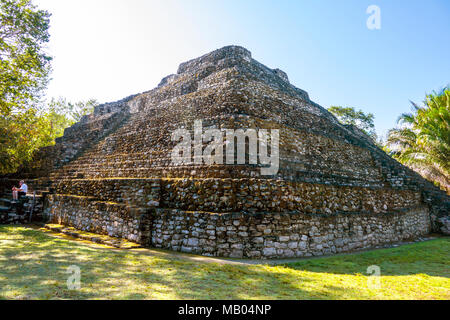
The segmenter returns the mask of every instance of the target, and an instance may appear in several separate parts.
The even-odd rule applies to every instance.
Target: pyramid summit
[[[391,158],[375,145],[372,140],[355,127],[343,125],[327,110],[311,101],[307,93],[291,84],[287,74],[282,70],[269,68],[253,59],[249,50],[238,46],[228,46],[181,64],[176,74],[165,77],[155,89],[117,101],[97,106],[93,114],[83,117],[80,122],[67,129],[54,146],[43,148],[37,152],[32,163],[14,176],[3,179],[3,185],[18,177],[29,178],[29,185],[35,189],[48,188],[45,205],[47,215],[51,221],[87,231],[135,241],[142,245],[213,256],[264,258],[296,257],[329,254],[379,246],[388,243],[421,237],[433,231],[442,231],[449,210],[449,197],[416,173]],[[196,150],[203,153],[208,143],[203,132],[224,132],[228,130],[251,132],[242,142],[245,162],[226,159],[229,150],[239,152],[239,138],[232,148],[226,134],[215,145],[215,154],[223,150],[223,161],[208,163],[195,157]],[[202,129],[197,140],[200,145],[186,144],[191,161],[173,163],[173,151],[180,142],[172,134],[180,129],[195,142],[198,122]],[[266,164],[251,159],[260,159],[260,152],[266,144],[272,155],[277,155],[277,170],[268,175],[261,174]],[[276,148],[273,137],[264,141],[262,133],[279,132]],[[257,146],[252,150],[252,140]]]

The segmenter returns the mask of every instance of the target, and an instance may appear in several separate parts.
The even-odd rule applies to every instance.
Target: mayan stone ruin
[[[4,186],[12,185],[22,178],[27,179],[30,189],[45,191],[44,214],[48,221],[73,227],[77,229],[129,240],[146,246],[211,256],[246,258],[280,258],[325,255],[374,247],[384,244],[419,238],[432,232],[448,233],[449,197],[431,183],[387,155],[357,128],[340,124],[327,110],[310,100],[306,92],[290,84],[286,73],[278,69],[271,69],[253,59],[249,51],[239,46],[228,46],[181,64],[177,73],[164,78],[156,88],[118,101],[97,106],[94,112],[66,130],[53,146],[40,149],[29,166],[1,180]],[[173,131],[182,128],[192,131],[195,120],[202,120],[203,128],[279,129],[279,171],[269,176],[261,174],[261,164],[188,164],[176,165],[172,162],[171,153],[177,142],[170,139]]]

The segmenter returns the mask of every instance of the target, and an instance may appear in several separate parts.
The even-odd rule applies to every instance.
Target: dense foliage
[[[434,92],[426,96],[422,107],[412,102],[413,112],[404,114],[399,119],[400,127],[389,131],[387,143],[387,151],[391,153],[393,157],[404,164],[409,166],[423,175],[423,176],[439,185],[444,189],[450,192],[450,87],[447,87],[438,93]]]
[[[50,15],[47,11],[39,10],[28,0],[0,0],[0,174],[13,172],[24,162],[30,160],[34,151],[39,148],[54,143],[54,139],[63,134],[64,129],[80,119],[82,115],[91,112],[96,101],[92,100],[73,104],[63,99],[53,100],[47,104],[41,102],[43,93],[48,82],[51,69],[51,58],[45,51],[45,46],[49,39],[49,21]]]
[[[49,21],[50,15],[47,11],[39,10],[31,4],[31,0],[1,0],[0,5],[0,110],[3,117],[28,109],[36,100],[47,84],[50,67],[51,57],[44,52],[44,46],[49,40]]]
[[[340,122],[347,125],[351,125],[355,126],[360,129],[375,140],[376,140],[376,135],[374,121],[374,116],[372,113],[366,114],[360,110],[355,110],[355,108],[351,107],[332,106],[327,109],[329,110]]]
[[[54,144],[55,138],[62,136],[65,128],[69,127],[79,120],[83,115],[91,113],[97,102],[93,99],[83,102],[71,103],[62,98],[54,99],[40,109],[30,108],[20,113],[6,119],[0,117],[0,150],[0,173],[8,173],[13,172],[22,164],[30,160],[34,151],[42,147]]]
[[[36,104],[41,93],[48,81],[51,58],[42,49],[49,40],[49,35],[48,31],[50,14],[33,6],[29,0],[1,0],[0,5],[0,173],[10,172],[16,168],[22,160],[29,158],[35,146],[41,145],[41,139],[38,133],[43,125],[42,120],[38,115]]]

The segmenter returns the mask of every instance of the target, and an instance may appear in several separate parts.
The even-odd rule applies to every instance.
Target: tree
[[[346,125],[354,125],[360,129],[375,140],[376,140],[376,135],[374,121],[374,116],[372,113],[366,114],[361,110],[356,110],[352,107],[330,106],[328,109],[340,122]]]
[[[417,171],[426,178],[434,182],[450,193],[450,87],[448,86],[438,93],[434,92],[427,95],[421,107],[412,101],[413,112],[402,114],[398,121],[401,127],[389,130],[386,149],[392,156],[402,163]]]
[[[50,63],[52,58],[44,52],[44,46],[49,40],[49,21],[50,15],[47,11],[39,10],[28,0],[1,0],[0,5],[0,111],[3,118],[26,109],[38,98],[40,93],[46,86],[51,68]]]
[[[31,4],[31,0],[0,0],[0,7],[0,137],[0,173],[10,172],[16,168],[18,164],[31,156],[36,138],[36,131],[39,127],[40,120],[36,106],[40,96],[48,81],[50,70],[51,57],[46,54],[43,48],[49,40],[49,19],[50,15],[47,11],[39,10]]]
[[[0,174],[12,172],[22,163],[30,158],[34,144],[33,140],[38,124],[35,109],[30,109],[18,114],[14,114],[8,118],[0,117]]]
[[[28,0],[0,0],[0,164],[0,174],[13,172],[22,164],[30,160],[34,151],[42,147],[53,144],[55,139],[63,134],[65,128],[80,120],[82,116],[91,112],[97,101],[91,100],[84,102],[71,103],[62,98],[51,100],[49,104],[44,104],[40,101],[43,91],[46,87],[51,69],[51,57],[44,52],[45,45],[49,40],[49,21],[50,15],[47,11],[39,10]]]
[[[81,120],[83,116],[91,113],[94,111],[94,107],[98,104],[97,100],[91,98],[91,99],[84,101],[80,101],[73,103],[62,97],[57,98],[59,99],[52,98],[48,106],[48,112],[51,112],[61,116],[62,114],[66,115],[69,122],[69,126]]]
[[[93,99],[72,103],[63,98],[52,99],[48,105],[38,110],[35,108],[30,108],[20,113],[11,116],[8,122],[0,117],[0,174],[13,172],[22,164],[32,159],[33,152],[42,147],[54,144],[55,138],[62,136],[65,128],[69,127],[81,119],[83,115],[91,113],[94,107],[98,103]]]
[[[98,105],[97,101],[93,99],[72,103],[63,98],[53,99],[47,104],[39,109],[31,108],[15,115],[12,115],[9,119],[14,121],[6,121],[0,122],[0,173],[8,173],[13,172],[22,164],[32,159],[33,152],[42,147],[54,144],[55,139],[64,134],[64,129],[79,121],[81,117],[92,112],[95,105]]]

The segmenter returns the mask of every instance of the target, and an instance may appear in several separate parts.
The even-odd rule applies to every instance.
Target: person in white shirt
[[[19,198],[20,197],[26,195],[28,191],[28,187],[25,183],[25,181],[21,180],[19,183],[20,187],[18,188],[14,187],[12,188],[13,192],[13,201],[17,201]]]

